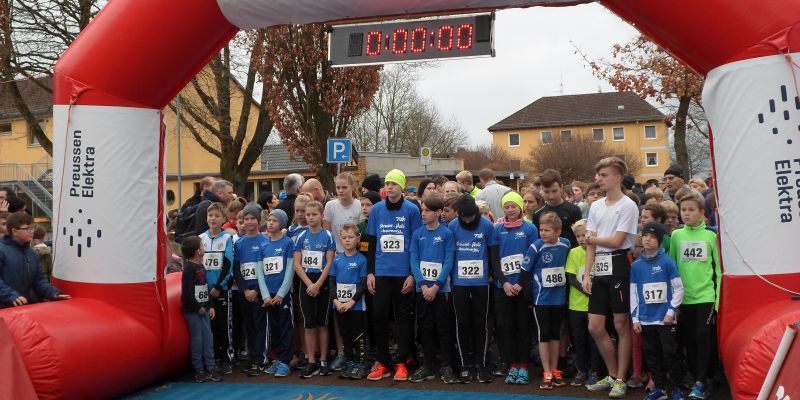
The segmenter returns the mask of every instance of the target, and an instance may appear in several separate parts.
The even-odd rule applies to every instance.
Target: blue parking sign
[[[350,139],[341,138],[327,139],[327,163],[348,163],[352,161],[352,147]]]

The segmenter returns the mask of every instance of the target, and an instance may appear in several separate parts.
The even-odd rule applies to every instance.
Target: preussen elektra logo
[[[778,159],[771,159],[771,165],[774,170],[776,187],[777,219],[782,223],[791,223],[798,214],[800,207],[800,170],[800,157],[796,155],[788,155],[782,151]],[[771,136],[785,140],[786,146],[791,146],[793,142],[793,136],[800,134],[800,123],[795,117],[800,109],[800,96],[795,95],[791,102],[787,85],[779,85],[780,98],[772,98],[768,100],[769,113],[758,113],[756,117],[759,124],[770,128]]]
[[[80,257],[95,243],[92,243],[102,237],[102,230],[93,225],[92,219],[83,215],[83,210],[78,208],[78,216],[71,216],[66,224],[62,226],[62,230],[63,240],[68,240],[69,246],[76,249],[77,256]]]

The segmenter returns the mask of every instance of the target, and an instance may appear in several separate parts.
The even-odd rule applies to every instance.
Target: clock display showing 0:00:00
[[[416,28],[410,31],[404,28],[396,29],[390,34],[384,36],[382,31],[372,31],[367,34],[366,43],[366,56],[379,56],[383,50],[391,50],[392,54],[420,53],[424,52],[429,49],[435,49],[441,52],[448,52],[454,49],[463,50],[470,49],[473,44],[474,26],[470,24],[462,24],[455,28],[451,25],[444,25],[433,31],[428,32],[426,28]]]

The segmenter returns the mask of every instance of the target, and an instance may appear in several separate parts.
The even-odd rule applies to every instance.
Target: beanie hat
[[[248,215],[248,214],[252,216],[260,223],[261,219],[261,208],[257,203],[251,202],[250,201],[243,209],[243,214],[244,216]]]
[[[14,213],[22,210],[25,208],[26,204],[23,200],[16,196],[11,196],[6,199],[8,203],[8,212],[10,213]]]
[[[397,169],[393,169],[387,173],[384,179],[384,183],[392,182],[398,184],[401,188],[405,188],[406,183],[406,179],[405,175],[401,170]]]
[[[524,210],[524,202],[522,197],[517,192],[513,191],[509,191],[509,192],[505,194],[502,198],[501,202],[501,206],[504,207],[507,202],[513,202],[519,206],[520,210]]]
[[[376,191],[367,191],[361,195],[361,197],[369,199],[372,203],[374,205],[381,201],[382,201],[381,195]]]
[[[679,177],[684,180],[685,180],[683,168],[679,165],[675,164],[673,164],[664,172],[664,176],[669,175],[673,175]]]
[[[635,178],[630,174],[625,174],[622,181],[622,186],[626,189],[628,190],[632,190],[635,185]]]
[[[454,206],[455,210],[458,212],[459,216],[468,217],[478,215],[480,211],[473,197],[468,194],[464,194],[457,199]]]
[[[370,191],[377,192],[380,190],[383,185],[380,178],[378,174],[373,174],[366,176],[362,182],[362,187]]]
[[[279,223],[279,227],[282,229],[287,227],[288,221],[288,217],[285,211],[284,211],[280,209],[275,209],[269,213],[269,216],[273,216],[276,217]]]
[[[642,228],[642,235],[651,234],[655,236],[660,246],[666,233],[665,227],[660,223],[656,221],[652,221],[645,224]]]

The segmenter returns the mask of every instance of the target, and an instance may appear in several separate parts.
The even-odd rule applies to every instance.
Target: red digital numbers
[[[366,55],[369,56],[377,56],[381,54],[381,44],[382,32],[378,31],[372,31],[367,34],[367,38]]]
[[[408,29],[398,29],[393,32],[392,43],[392,54],[403,54],[407,52],[408,46]]]
[[[438,43],[437,47],[439,51],[448,51],[452,50],[453,46],[453,38],[454,28],[451,26],[443,26],[438,29]]]
[[[459,50],[466,50],[471,48],[473,43],[473,26],[470,24],[463,24],[459,26],[458,31],[456,46]]]
[[[417,28],[412,31],[411,38],[411,52],[416,53],[424,52],[426,49],[426,38],[427,30],[424,28]]]

